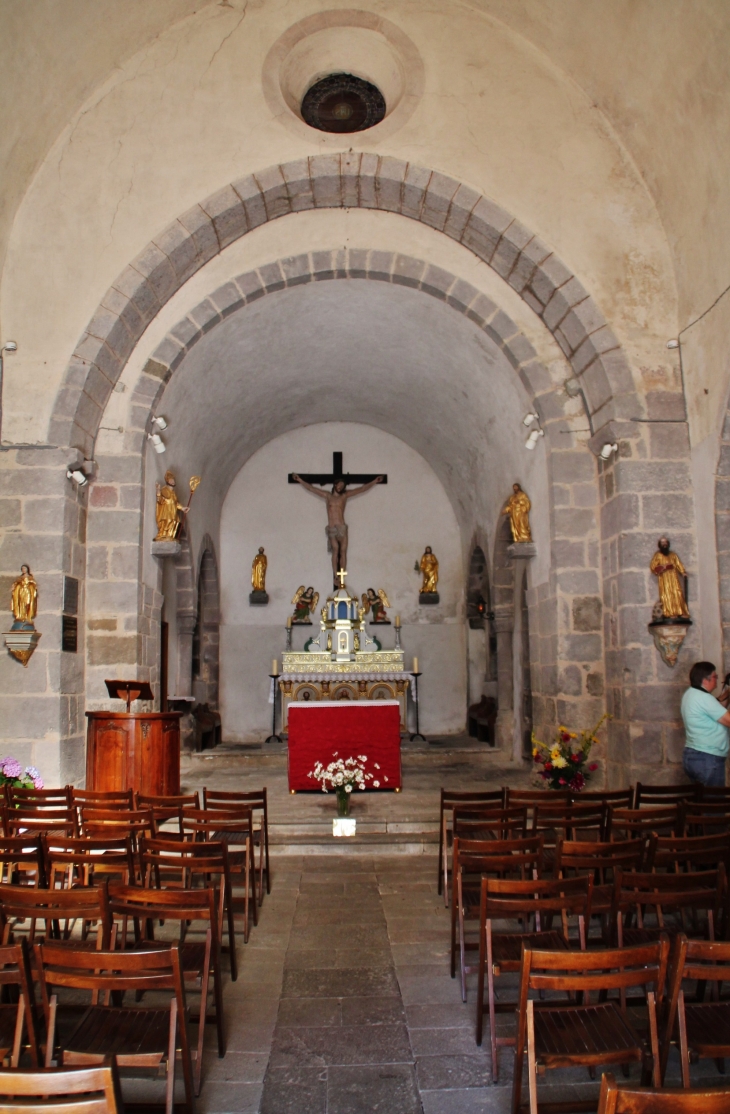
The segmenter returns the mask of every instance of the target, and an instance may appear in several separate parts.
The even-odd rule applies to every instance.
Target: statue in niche
[[[181,525],[183,515],[187,514],[189,509],[178,502],[176,490],[176,481],[173,473],[168,470],[165,474],[165,485],[156,484],[156,511],[157,535],[154,541],[171,541],[176,539]],[[191,492],[196,489],[192,486],[193,481],[191,478]]]
[[[672,622],[687,623],[691,621],[686,599],[687,591],[687,576],[685,568],[676,553],[671,551],[669,538],[665,536],[658,539],[658,549],[650,562],[650,570],[658,578],[659,600],[652,617],[653,623]]]
[[[326,530],[328,551],[331,555],[334,588],[338,588],[337,574],[339,569],[347,569],[348,528],[344,518],[345,508],[348,500],[364,493],[383,481],[383,476],[378,476],[369,482],[348,492],[344,480],[339,480],[334,483],[330,492],[321,489],[308,482],[296,473],[292,473],[292,478],[307,490],[326,501],[328,524]]]
[[[292,625],[311,625],[310,615],[314,612],[319,600],[319,593],[314,592],[313,587],[300,585],[291,601],[294,606],[294,612],[292,618]]]
[[[361,609],[364,615],[372,611],[372,622],[376,624],[390,623],[389,622],[385,608],[391,606],[385,592],[382,588],[378,590],[377,595],[373,588],[369,588],[362,596],[362,609],[357,608],[359,615]]]
[[[529,512],[531,508],[531,502],[519,483],[513,483],[513,494],[506,503],[502,513],[509,516],[512,538],[514,543],[531,542],[532,540],[529,519]]]
[[[437,593],[437,589],[439,570],[439,563],[430,546],[426,546],[425,550],[418,567],[423,577],[423,581],[420,591],[420,595],[429,595]]]
[[[269,599],[265,586],[266,573],[268,561],[263,547],[259,547],[258,552],[253,559],[251,576],[252,590],[249,596],[249,603],[252,605],[264,605],[268,603]]]
[[[37,584],[27,564],[22,564],[21,569],[21,574],[14,582],[11,589],[11,609],[14,619],[13,629],[34,629],[33,621],[37,613],[38,591]]]

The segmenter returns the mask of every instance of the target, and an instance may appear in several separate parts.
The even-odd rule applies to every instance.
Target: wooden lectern
[[[106,680],[109,698],[126,700],[126,712],[88,712],[86,789],[102,791],[125,790],[129,788],[146,795],[176,795],[180,793],[180,712],[156,713],[152,712],[132,713],[130,709],[132,700],[152,701],[153,697],[149,682]]]

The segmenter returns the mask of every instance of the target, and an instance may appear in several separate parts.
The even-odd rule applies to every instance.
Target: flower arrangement
[[[15,788],[32,789],[44,789],[44,782],[38,770],[32,766],[26,767],[24,772],[20,762],[13,757],[9,756],[0,760],[0,785],[9,784]]]
[[[570,789],[576,792],[582,791],[597,768],[597,763],[588,761],[592,746],[598,742],[597,733],[603,723],[609,717],[605,714],[592,729],[574,733],[561,725],[557,729],[553,744],[544,744],[532,734],[533,758],[536,765],[543,768],[537,770],[538,776],[548,783],[548,788],[556,790]]]
[[[376,775],[366,771],[367,756],[360,755],[356,758],[351,757],[344,760],[338,757],[338,752],[334,752],[333,761],[326,766],[316,761],[314,769],[307,776],[320,782],[324,793],[328,793],[332,789],[337,793],[338,815],[348,816],[350,796],[354,789],[365,790],[367,782],[372,782],[373,788],[379,788],[381,783]],[[379,763],[374,763],[374,770],[380,770]],[[383,775],[383,781],[388,782],[387,776]]]

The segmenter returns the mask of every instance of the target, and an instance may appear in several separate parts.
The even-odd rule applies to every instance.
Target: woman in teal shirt
[[[708,662],[697,662],[690,671],[690,688],[682,695],[681,712],[685,728],[686,742],[683,758],[683,768],[691,781],[708,786],[717,787],[725,785],[725,763],[729,748],[728,729],[730,725],[730,713],[726,710],[730,691],[724,688],[718,700],[712,694],[718,684],[718,676],[715,665]]]

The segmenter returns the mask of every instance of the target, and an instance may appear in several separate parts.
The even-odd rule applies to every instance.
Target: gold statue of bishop
[[[532,541],[529,519],[529,512],[531,508],[531,502],[519,483],[513,483],[513,494],[506,503],[502,513],[509,516],[513,542],[516,543]]]
[[[650,571],[658,578],[659,598],[664,619],[690,619],[690,614],[686,603],[685,588],[686,571],[677,554],[671,551],[669,538],[665,536],[658,539],[658,550],[654,555],[650,564]]]

